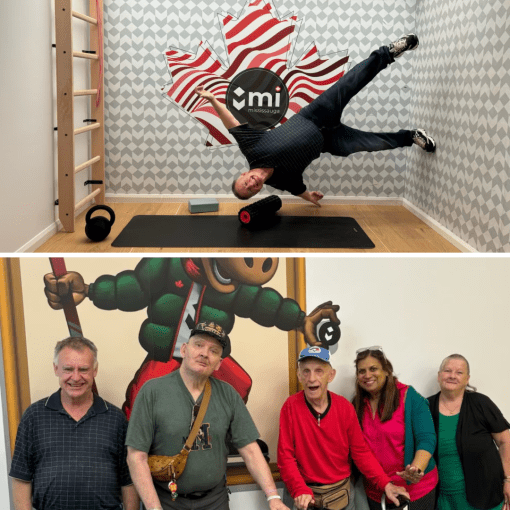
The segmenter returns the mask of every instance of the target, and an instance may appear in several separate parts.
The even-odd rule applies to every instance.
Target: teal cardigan
[[[436,447],[437,439],[434,424],[427,399],[420,395],[412,386],[408,386],[405,401],[405,436],[404,459],[404,466],[411,464],[417,450],[423,450],[427,451],[433,455]],[[434,458],[432,456],[425,471],[426,474],[433,469],[436,465]]]

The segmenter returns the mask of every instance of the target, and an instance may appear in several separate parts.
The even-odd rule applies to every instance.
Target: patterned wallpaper
[[[105,0],[105,108],[107,193],[127,194],[176,194],[229,193],[233,176],[247,169],[246,161],[236,146],[213,149],[206,147],[207,130],[183,111],[162,96],[161,89],[169,80],[162,53],[172,46],[195,53],[200,41],[207,41],[223,62],[227,63],[219,16],[227,13],[239,17],[248,4],[242,0],[219,0],[191,2],[180,0]],[[268,0],[279,19],[295,14],[299,31],[290,59],[292,64],[315,42],[321,56],[348,52],[352,66],[367,57],[372,50],[414,29],[415,0],[386,2],[364,0],[353,2],[349,0]],[[324,155],[307,170],[306,176],[311,189],[318,189],[329,195],[400,197],[404,192],[407,148],[375,154],[354,155],[344,159]],[[359,129],[393,131],[409,126],[409,107],[414,53],[398,60],[354,99],[344,112],[343,121]]]
[[[422,51],[417,51],[413,72],[413,93],[410,116],[416,123],[427,127],[436,139],[438,150],[434,156],[416,151],[410,152],[405,195],[408,200],[480,252],[510,252],[510,129],[510,0],[425,0],[417,2],[416,25],[422,44]]]
[[[309,188],[338,196],[403,197],[481,252],[510,251],[510,184],[509,175],[510,61],[509,22],[510,0],[398,0],[390,2],[379,0],[269,0],[278,19],[296,15],[298,35],[289,59],[293,63],[315,42],[321,57],[340,52],[349,54],[352,66],[364,59],[373,49],[413,30],[420,34],[420,49],[397,60],[353,100],[344,113],[343,122],[359,129],[387,131],[423,126],[435,137],[439,148],[435,155],[426,154],[416,147],[340,158],[323,155],[305,173]],[[170,81],[162,53],[172,46],[194,54],[202,40],[228,65],[220,23],[222,15],[241,16],[247,4],[244,0],[219,0],[188,2],[181,0],[105,0],[105,107],[107,194],[228,194],[233,176],[248,168],[237,147],[206,148],[207,129],[161,95],[161,88]]]

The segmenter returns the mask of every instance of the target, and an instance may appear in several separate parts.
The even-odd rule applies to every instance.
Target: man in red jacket
[[[398,505],[398,495],[410,498],[404,488],[393,485],[370,450],[364,439],[352,404],[343,397],[328,391],[328,384],[334,379],[336,372],[330,365],[330,352],[322,347],[312,346],[302,350],[298,359],[298,378],[304,389],[288,398],[281,409],[278,448],[278,465],[281,476],[295,503],[297,510],[305,510],[311,505],[339,510],[343,508],[354,509],[349,482],[351,471],[349,455],[361,472],[384,492],[389,500]]]

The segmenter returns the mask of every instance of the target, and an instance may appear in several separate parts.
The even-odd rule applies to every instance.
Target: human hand
[[[55,310],[59,310],[63,308],[62,300],[65,300],[71,292],[73,300],[76,305],[80,304],[88,294],[89,286],[85,284],[82,275],[76,272],[69,272],[57,279],[53,273],[49,273],[44,276],[44,281],[45,287],[44,291],[50,307]]]
[[[308,494],[303,494],[301,495],[300,495],[294,499],[294,503],[296,507],[297,510],[307,510],[309,505],[310,504],[314,504],[315,502],[312,495]]]
[[[316,335],[316,327],[323,319],[327,319],[336,324],[341,324],[336,314],[340,309],[339,305],[333,305],[331,300],[318,306],[310,313],[305,317],[302,328],[307,344],[314,346],[321,346],[323,345]]]
[[[510,510],[510,481],[505,481],[503,484],[504,500],[504,504],[502,508],[502,510]]]
[[[276,498],[269,501],[269,506],[271,510],[290,510],[282,501],[281,499],[277,498]]]
[[[410,496],[408,492],[402,487],[397,486],[390,482],[385,486],[384,491],[386,495],[387,499],[393,502],[395,505],[400,506],[400,503],[397,496],[401,495],[410,500]]]
[[[197,86],[195,89],[196,94],[210,102],[211,101],[215,98],[214,94],[206,90],[205,90],[203,86]]]
[[[395,473],[405,480],[411,483],[418,483],[424,477],[424,472],[419,468],[415,466],[411,465],[407,465],[404,471],[399,472]]]
[[[314,191],[310,192],[310,202],[311,202],[319,207],[321,207],[321,205],[319,203],[320,200],[324,197],[323,193],[317,191]]]

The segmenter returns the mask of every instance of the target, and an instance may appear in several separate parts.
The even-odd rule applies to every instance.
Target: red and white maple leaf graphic
[[[163,53],[172,79],[164,88],[164,96],[203,124],[210,131],[205,145],[215,147],[237,143],[224,127],[216,112],[209,103],[194,92],[195,87],[201,85],[216,96],[219,102],[225,104],[227,89],[232,79],[242,71],[252,68],[263,68],[272,71],[281,78],[289,92],[289,106],[286,114],[280,122],[283,123],[318,96],[343,75],[347,67],[348,56],[338,56],[332,55],[321,58],[315,44],[305,51],[292,67],[287,66],[292,45],[297,36],[296,26],[297,18],[294,14],[286,19],[279,19],[273,15],[275,9],[269,0],[256,0],[248,3],[241,15],[237,18],[230,14],[223,14],[222,30],[228,56],[229,66],[225,68],[212,48],[205,42],[201,42],[195,54],[172,47]]]

